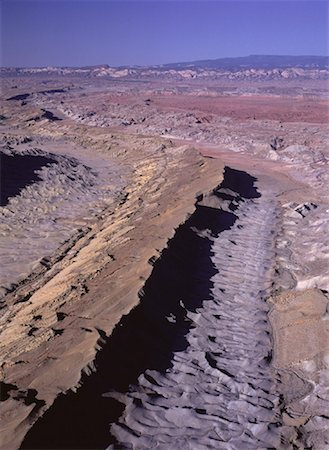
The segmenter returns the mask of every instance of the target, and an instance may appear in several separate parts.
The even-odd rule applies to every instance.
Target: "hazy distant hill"
[[[272,69],[277,68],[282,69],[292,67],[325,69],[329,67],[329,58],[325,56],[304,56],[272,55],[249,55],[251,56],[228,58],[223,58],[207,60],[203,60],[188,62],[176,63],[161,65],[167,69],[189,69],[193,68],[212,69],[239,70],[244,69]]]
[[[112,67],[106,64],[94,66],[74,67],[49,67],[15,68],[4,68],[0,70],[1,75],[40,75],[44,74],[64,76],[95,77],[106,77],[110,79],[160,79],[164,78],[171,79],[201,79],[257,80],[274,80],[298,78],[327,80],[329,76],[329,66],[328,57],[320,56],[280,56],[253,55],[245,57],[226,58],[150,66],[132,66]]]

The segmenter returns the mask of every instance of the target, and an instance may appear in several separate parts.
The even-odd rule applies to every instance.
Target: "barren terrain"
[[[328,317],[329,284],[328,70],[292,68],[288,70],[224,72],[186,71],[177,68],[122,71],[101,67],[80,70],[3,70],[2,79],[1,122],[0,291],[1,309],[1,448],[13,450],[19,448],[170,448],[193,449],[329,448],[329,337]]]

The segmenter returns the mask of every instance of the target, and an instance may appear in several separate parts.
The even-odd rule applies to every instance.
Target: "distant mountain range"
[[[323,56],[299,56],[277,55],[249,55],[251,56],[220,58],[218,59],[202,60],[187,62],[167,64],[160,66],[169,69],[189,69],[193,68],[212,69],[236,70],[247,69],[272,69],[276,68],[281,69],[292,67],[301,68],[310,68],[325,69],[329,67],[329,57]]]
[[[107,64],[94,66],[74,67],[44,67],[22,68],[1,68],[0,73],[4,75],[32,75],[44,74],[64,76],[105,77],[111,79],[175,79],[179,80],[200,78],[207,79],[269,80],[298,78],[317,79],[329,79],[329,58],[324,56],[296,56],[252,55],[247,57],[225,58],[167,64],[152,66],[133,66],[111,67]]]

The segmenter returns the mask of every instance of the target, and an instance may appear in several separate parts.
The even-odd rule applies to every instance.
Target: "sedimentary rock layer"
[[[96,363],[97,372],[88,379],[77,393],[59,399],[31,431],[24,442],[23,448],[46,448],[50,439],[59,448],[90,448],[114,441],[113,448],[138,448],[169,447],[174,437],[177,448],[250,448],[277,447],[289,441],[292,430],[280,424],[279,399],[271,366],[272,347],[267,313],[269,308],[265,301],[271,291],[271,279],[273,275],[275,230],[278,212],[277,201],[268,193],[261,196],[253,186],[254,179],[246,174],[226,168],[224,181],[211,195],[200,197],[196,211],[179,229],[157,262],[141,293],[141,303],[117,326]],[[79,409],[80,415],[72,426],[60,435],[56,430],[64,426],[67,413],[71,418]],[[81,414],[85,423],[91,423],[95,433],[91,436],[81,431]],[[112,422],[111,437],[104,431],[105,421]],[[115,402],[113,398],[125,404],[124,412]]]
[[[28,429],[36,423],[23,446],[41,447],[104,448],[126,438],[128,447],[141,439],[132,430],[142,430],[146,440],[156,440],[149,415],[151,409],[162,428],[179,420],[177,412],[190,421],[195,446],[203,438],[198,431],[213,423],[211,438],[205,445],[252,447],[269,443],[275,447],[327,449],[328,445],[328,271],[328,219],[327,88],[323,80],[244,82],[195,80],[165,83],[148,80],[117,81],[47,76],[4,76],[2,85],[6,100],[0,101],[3,111],[0,117],[3,152],[10,155],[54,158],[56,162],[42,167],[15,197],[9,197],[0,237],[1,261],[6,272],[14,271],[3,283],[0,348],[2,387],[1,445],[7,449],[16,450]],[[219,183],[223,165],[219,160],[200,157],[190,144],[212,158],[218,158],[257,177],[259,197],[241,190],[242,185],[221,185],[221,193],[200,196]],[[203,393],[215,378],[221,403],[213,403],[213,391]],[[183,392],[181,379],[190,390],[180,396],[165,397],[164,391]],[[176,239],[189,245],[177,245],[174,258],[170,250]],[[273,330],[273,343],[269,342],[268,310]],[[256,385],[251,370],[267,387]],[[208,380],[198,388],[190,379]],[[172,449],[175,438],[161,446]],[[273,295],[265,305],[269,284]],[[212,433],[219,423],[223,434]],[[197,212],[193,214],[196,192],[198,199]],[[45,421],[35,422],[46,410]],[[206,408],[199,407],[200,392]],[[82,385],[77,394],[68,390]],[[154,296],[160,308],[154,311]],[[240,286],[239,280],[253,280]],[[263,230],[265,223],[273,235]],[[244,421],[246,433],[240,433]],[[167,439],[168,429],[160,437]],[[219,230],[219,216],[224,226]]]
[[[116,324],[138,301],[138,292],[151,272],[151,267],[148,260],[162,249],[178,224],[185,220],[187,213],[193,212],[196,192],[213,187],[221,176],[222,164],[207,164],[193,149],[183,146],[173,149],[153,140],[143,140],[139,147],[144,151],[132,155],[128,163],[123,152],[124,177],[129,178],[129,187],[109,206],[105,205],[91,217],[85,217],[83,229],[74,221],[68,225],[69,239],[45,260],[37,261],[32,274],[5,292],[1,319],[2,335],[0,354],[3,362],[1,367],[5,396],[2,408],[2,442],[5,447],[17,448],[25,433],[42,413],[50,406],[59,393],[79,384],[83,370],[89,372],[103,336],[110,334]],[[89,159],[95,163],[100,158],[109,164],[111,157],[97,153],[93,157],[91,149],[84,147],[82,160]],[[41,181],[29,186],[34,196],[43,185]],[[63,141],[65,153],[74,154],[76,150]],[[36,220],[35,227],[39,226],[38,217],[31,215],[31,221]],[[73,179],[72,190],[78,184]],[[54,147],[52,152],[62,154]],[[43,219],[50,219],[47,212]],[[29,212],[18,210],[18,214]],[[79,222],[79,215],[74,217]],[[105,148],[102,140],[100,146]]]
[[[168,448],[174,436],[176,448],[253,448],[278,447],[283,439],[285,430],[278,426],[279,399],[275,391],[275,385],[270,365],[272,349],[267,315],[268,307],[265,300],[270,291],[273,267],[274,233],[277,213],[276,204],[271,198],[243,199],[234,197],[236,193],[228,173],[222,184],[228,187],[216,190],[217,195],[238,200],[238,205],[234,213],[236,220],[232,228],[218,234],[208,225],[213,232],[203,239],[211,239],[211,262],[216,273],[209,280],[212,285],[209,298],[201,298],[201,306],[194,311],[186,306],[184,319],[190,322],[186,350],[174,352],[171,367],[164,372],[147,370],[140,376],[136,385],[131,387],[126,395],[109,393],[127,406],[117,424],[112,425],[111,430],[124,448],[135,448],[139,446],[150,448],[158,446]],[[243,177],[236,177],[237,184],[245,189]],[[197,233],[205,230],[195,229]],[[172,314],[173,322],[177,318]]]
[[[4,164],[3,170],[7,171],[3,181],[8,184],[3,194],[6,199],[6,205],[0,210],[1,230],[0,243],[0,298],[4,297],[6,291],[11,289],[36,269],[36,263],[43,259],[43,264],[49,266],[51,262],[47,258],[64,242],[71,238],[73,233],[90,225],[92,218],[103,209],[110,206],[120,195],[120,170],[114,163],[106,177],[96,169],[87,166],[77,159],[65,155],[50,153],[39,148],[30,148],[23,151],[3,149],[0,157]],[[27,179],[30,165],[31,181]],[[112,184],[108,183],[111,176]],[[11,178],[10,184],[7,177]],[[15,173],[15,177],[9,173]]]

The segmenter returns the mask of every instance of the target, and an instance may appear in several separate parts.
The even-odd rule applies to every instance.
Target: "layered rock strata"
[[[37,263],[41,260],[43,265],[50,266],[50,255],[64,242],[69,240],[74,233],[80,234],[102,210],[112,205],[122,192],[121,174],[118,165],[113,164],[108,171],[106,179],[100,171],[87,166],[77,159],[66,155],[51,153],[39,148],[30,148],[23,151],[8,149],[4,148],[0,154],[5,162],[12,166],[18,183],[25,180],[27,166],[33,160],[43,162],[34,174],[35,182],[24,185],[16,192],[9,192],[6,205],[0,208],[0,300],[4,297],[7,291],[14,288],[21,281],[37,268]],[[113,180],[110,185],[109,178]]]
[[[207,164],[193,149],[184,146],[172,148],[165,145],[161,146],[157,140],[137,140],[138,153],[129,150],[130,157],[128,161],[121,141],[122,156],[116,155],[117,164],[124,165],[125,176],[112,186],[108,175],[99,181],[111,206],[97,204],[101,207],[85,217],[87,203],[76,210],[73,204],[68,213],[79,212],[72,222],[65,224],[70,237],[57,250],[36,262],[33,271],[29,276],[5,291],[0,319],[2,335],[0,349],[3,402],[1,412],[1,443],[4,448],[13,449],[18,447],[27,431],[52,403],[59,394],[79,385],[83,372],[90,373],[94,367],[94,360],[104,336],[109,335],[123,314],[127,314],[138,301],[138,292],[151,272],[148,260],[162,249],[178,224],[185,220],[187,214],[194,211],[195,194],[202,189],[208,191],[216,182],[221,175],[222,163]],[[98,167],[97,172],[118,167],[111,164],[113,155],[107,153],[104,142],[109,137],[101,135],[92,149],[84,141],[84,147],[75,148],[71,143],[63,140],[47,142],[47,148],[58,156],[65,154],[65,158],[58,157],[65,165],[73,154],[79,155],[79,161],[91,160]],[[31,222],[18,224],[31,230],[39,225],[37,214],[28,216],[28,212],[22,208],[16,210],[17,214],[29,217]],[[28,186],[31,198],[38,197],[42,206],[43,180]],[[116,199],[106,195],[106,187],[112,192],[123,181],[126,187]],[[20,195],[9,202],[9,208],[13,208],[27,192],[25,188]],[[88,191],[92,199],[97,199],[97,176],[94,185]],[[52,210],[43,216],[46,225],[51,225]],[[76,179],[66,188],[74,193],[79,183]],[[4,239],[3,243],[8,246],[11,255],[18,250]],[[61,178],[61,174],[48,181],[56,184]],[[79,232],[81,215],[85,223]],[[14,221],[16,215],[9,212],[9,218]],[[44,168],[46,174],[52,166]],[[66,209],[70,203],[64,203]],[[81,132],[80,139],[85,138]]]
[[[282,219],[273,236],[276,241],[272,296],[268,303],[273,334],[273,359],[269,370],[263,360],[259,366],[250,361],[250,367],[272,383],[268,399],[274,404],[267,432],[259,416],[261,392],[255,384],[250,389],[257,398],[254,414],[259,422],[247,426],[245,435],[223,426],[223,435],[229,442],[212,441],[227,448],[231,445],[258,446],[270,441],[275,447],[328,449],[328,362],[329,346],[328,309],[328,215],[327,94],[325,81],[305,80],[287,83],[213,82],[155,83],[93,81],[52,77],[47,72],[47,89],[41,88],[41,77],[2,78],[5,98],[0,119],[2,132],[0,138],[9,154],[42,151],[44,156],[61,155],[60,172],[44,166],[37,174],[38,180],[9,202],[0,241],[5,271],[16,270],[4,283],[1,324],[3,333],[0,348],[2,385],[1,446],[7,449],[16,449],[27,431],[63,391],[44,417],[55,416],[55,425],[44,428],[43,419],[37,422],[23,446],[32,448],[104,448],[119,441],[125,422],[137,431],[148,412],[141,399],[148,396],[148,408],[155,408],[157,394],[148,391],[147,384],[160,391],[178,365],[177,358],[196,348],[193,337],[200,341],[198,320],[204,310],[210,328],[206,306],[214,303],[216,283],[236,284],[241,271],[234,255],[238,253],[237,242],[246,248],[253,245],[243,230],[252,231],[243,212],[254,213],[258,223],[259,207],[276,208],[274,197],[282,204]],[[185,223],[196,245],[185,258],[172,258],[162,250],[177,226],[192,211],[196,191],[208,192],[217,183],[223,165],[199,157],[188,146],[192,140],[198,148],[210,148],[204,153],[257,176],[261,197],[242,202],[233,190],[199,199],[197,210],[213,224],[220,207],[229,229],[218,234],[195,216]],[[197,363],[206,373],[222,371],[233,383],[243,386],[245,367],[241,368],[242,382],[233,360],[225,359],[229,352],[216,354],[212,335]],[[124,317],[139,300],[138,292],[144,286],[141,298],[150,320],[134,326],[139,307]],[[159,267],[169,268],[182,282],[183,290],[176,290],[177,284],[164,281],[160,286]],[[269,362],[271,356],[267,341],[268,323],[252,321],[264,338],[265,346],[258,346]],[[232,338],[227,347],[233,349],[236,341],[245,349],[239,330],[243,317],[231,324]],[[249,405],[243,418],[241,411],[245,400],[241,391],[239,409],[227,408],[233,420],[251,418]],[[58,189],[67,202],[56,210],[57,199],[50,205],[48,187]],[[213,259],[217,240],[228,253],[221,254],[221,269]],[[88,186],[72,171],[71,158],[77,159]],[[194,417],[213,420],[214,413],[208,404],[209,415],[199,408]],[[226,305],[222,317],[210,319],[226,328]],[[234,242],[222,242],[228,232],[239,233]],[[152,296],[168,306],[154,311]],[[133,446],[139,440],[129,433],[122,435]],[[175,412],[170,411],[161,424],[175,421]],[[202,254],[202,270],[199,274],[194,267]],[[63,179],[67,184],[73,203],[63,191]],[[231,297],[220,290],[221,305]],[[254,300],[259,308],[268,292]],[[81,385],[78,396],[67,390]],[[110,423],[114,424],[112,437],[109,433]],[[162,446],[173,447],[174,437],[171,442]],[[112,397],[119,397],[127,408]],[[96,368],[92,377],[84,376]],[[177,411],[186,412],[179,403]],[[188,299],[192,289],[197,294]],[[65,173],[75,179],[67,181]],[[63,217],[57,218],[62,206]],[[40,430],[46,430],[42,440]],[[242,330],[250,331],[245,323]]]
[[[141,293],[141,303],[117,326],[96,363],[97,373],[88,378],[77,393],[59,399],[27,436],[22,448],[46,448],[49,438],[59,448],[89,448],[113,442],[109,448],[170,448],[174,437],[177,448],[288,448],[295,433],[294,429],[282,424],[280,413],[280,400],[271,366],[272,352],[271,330],[267,318],[269,307],[265,300],[271,293],[274,268],[275,234],[278,215],[278,205],[271,192],[266,192],[261,196],[253,186],[255,179],[241,172],[226,168],[224,182],[210,195],[200,197],[194,214],[179,228],[156,264]],[[66,415],[74,416],[80,410],[80,418],[60,436],[55,430],[63,428]],[[81,429],[81,415],[85,424],[92,424],[93,436],[88,438]],[[104,429],[106,419],[111,426],[112,438]],[[113,399],[125,404],[124,411]],[[96,422],[103,424],[99,434]]]
[[[125,410],[118,423],[112,425],[111,430],[124,448],[168,448],[174,437],[176,448],[220,448],[225,449],[278,447],[284,443],[286,430],[279,425],[279,402],[270,365],[272,350],[269,324],[267,318],[268,307],[265,301],[271,290],[271,278],[273,274],[274,236],[277,214],[277,204],[272,198],[243,199],[235,192],[223,187],[216,192],[219,197],[234,200],[238,205],[226,200],[223,206],[235,210],[236,220],[232,228],[221,233],[207,233],[203,238],[211,240],[211,261],[215,273],[210,279],[212,285],[209,298],[200,298],[201,306],[194,311],[185,307],[185,318],[190,324],[186,349],[174,353],[171,367],[165,371],[145,371],[126,394],[110,394],[126,405]],[[204,235],[205,230],[194,230]],[[172,314],[172,321],[177,318]]]

